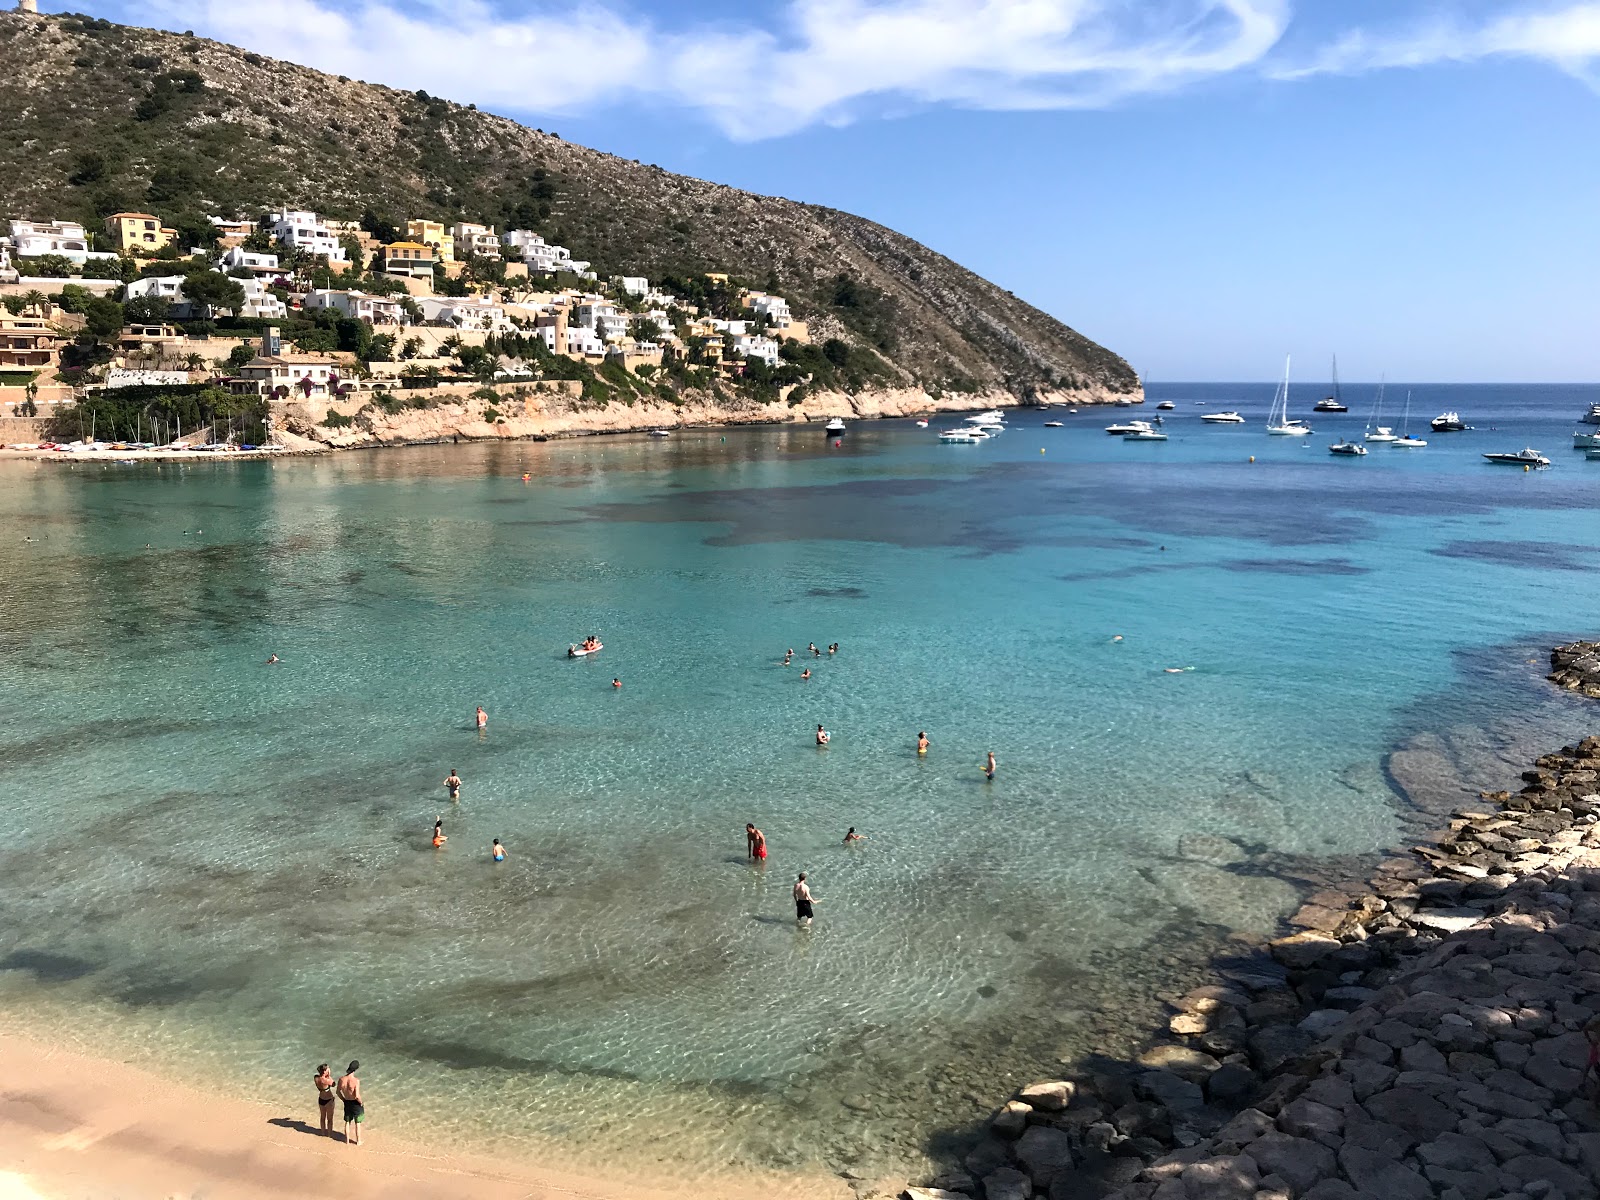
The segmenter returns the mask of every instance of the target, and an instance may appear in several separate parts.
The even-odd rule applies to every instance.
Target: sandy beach
[[[309,1070],[301,1102],[267,1105],[229,1099],[225,1082],[215,1090],[179,1085],[118,1062],[91,1058],[8,1034],[0,1044],[0,1200],[166,1200],[171,1197],[222,1197],[250,1200],[328,1193],[348,1198],[550,1200],[824,1200],[851,1195],[842,1180],[748,1175],[690,1181],[633,1177],[608,1171],[604,1179],[540,1166],[509,1151],[505,1158],[452,1152],[385,1134],[377,1120],[357,1148],[318,1132]]]

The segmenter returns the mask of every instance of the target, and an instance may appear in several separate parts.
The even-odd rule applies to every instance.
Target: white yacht
[[[1142,420],[1116,423],[1104,428],[1106,433],[1115,436],[1124,436],[1137,432],[1152,432],[1153,428],[1149,422]]]
[[[1462,420],[1458,413],[1454,411],[1448,411],[1433,419],[1430,426],[1434,432],[1454,432],[1463,431],[1468,428]]]
[[[1064,423],[1060,421],[1048,421],[1042,424],[1044,428],[1060,428],[1064,426]]]
[[[663,429],[653,429],[648,432],[647,436],[654,438],[667,438],[671,436],[670,431]]]
[[[1348,456],[1353,457],[1366,455],[1367,451],[1364,445],[1354,442],[1348,442],[1341,439],[1328,447],[1330,453],[1337,456]]]
[[[826,434],[831,435],[838,435],[843,434],[846,430],[846,425],[842,418],[834,417],[828,421],[824,428]]]
[[[1307,436],[1313,433],[1313,429],[1297,419],[1291,419],[1288,415],[1290,357],[1286,355],[1285,376],[1276,393],[1269,413],[1266,430],[1269,435],[1284,436]]]
[[[1409,407],[1411,394],[1408,390],[1405,405],[1402,436],[1394,440],[1392,444],[1397,448],[1425,448],[1428,444],[1425,440],[1409,435]]]
[[[1210,413],[1201,414],[1199,418],[1202,422],[1217,424],[1240,424],[1245,423],[1245,419],[1236,412],[1229,410]]]
[[[1581,431],[1576,431],[1573,435],[1573,447],[1577,449],[1600,449],[1600,432],[1588,433]]]
[[[1176,407],[1175,402],[1168,400],[1159,402],[1156,406],[1158,410],[1174,410]]]
[[[1364,441],[1375,443],[1392,443],[1398,441],[1398,435],[1394,434],[1391,427],[1383,426],[1378,426],[1375,430],[1364,435]]]
[[[998,410],[989,410],[984,412],[969,415],[964,419],[968,424],[1004,424],[1004,414]]]
[[[980,440],[968,429],[952,429],[941,432],[939,439],[941,443],[975,444]]]
[[[1587,413],[1580,417],[1580,423],[1600,425],[1600,403],[1595,404],[1591,404]]]
[[[1168,440],[1168,435],[1162,431],[1151,428],[1131,431],[1123,436],[1124,442],[1164,442]]]
[[[1516,453],[1486,453],[1482,456],[1490,462],[1502,464],[1548,467],[1551,461],[1533,448],[1526,448]]]

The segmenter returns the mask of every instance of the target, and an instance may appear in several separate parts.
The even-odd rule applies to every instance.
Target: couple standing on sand
[[[360,1145],[360,1126],[364,1119],[364,1105],[362,1099],[360,1081],[356,1075],[360,1063],[352,1059],[345,1074],[335,1081],[327,1063],[321,1064],[313,1080],[318,1092],[319,1132],[333,1135],[334,1115],[333,1106],[335,1098],[342,1100],[346,1143]]]

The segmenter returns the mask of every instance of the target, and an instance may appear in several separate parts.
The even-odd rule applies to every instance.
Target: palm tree
[[[25,292],[22,298],[25,310],[32,311],[34,315],[43,317],[44,313],[44,307],[48,302],[48,297],[41,291],[35,289]]]
[[[187,355],[184,361],[186,367],[191,371],[198,371],[203,369],[207,361],[204,356],[197,352],[194,352]]]

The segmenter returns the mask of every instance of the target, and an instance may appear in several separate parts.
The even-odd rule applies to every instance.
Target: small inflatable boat
[[[587,648],[581,647],[574,645],[569,647],[567,654],[568,658],[574,658],[587,656],[598,652],[603,649],[603,643],[597,643],[593,647]]]

